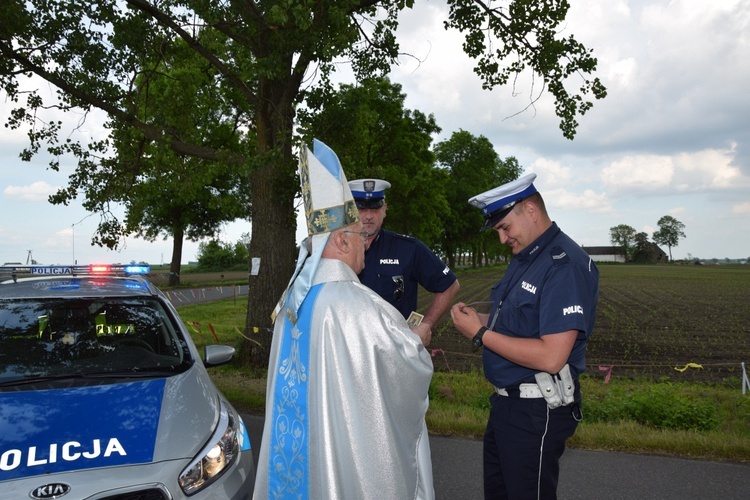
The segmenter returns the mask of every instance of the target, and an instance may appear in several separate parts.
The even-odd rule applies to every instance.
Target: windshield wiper
[[[180,371],[179,364],[159,367],[135,368],[120,370],[113,370],[93,372],[86,372],[64,373],[52,375],[40,375],[28,377],[18,378],[6,381],[0,382],[0,387],[7,387],[36,384],[34,383],[54,382],[67,380],[88,379],[104,379],[113,378],[117,379],[128,378],[145,378],[162,376],[168,373],[175,373]]]
[[[164,366],[151,366],[142,368],[136,367],[128,369],[103,371],[97,372],[86,372],[86,378],[138,378],[164,375],[166,373],[173,373],[181,371],[179,365],[168,365]]]
[[[8,387],[22,385],[26,385],[43,382],[56,381],[86,378],[86,375],[82,373],[64,373],[66,374],[46,375],[41,375],[18,378],[7,381],[0,382],[0,387]]]

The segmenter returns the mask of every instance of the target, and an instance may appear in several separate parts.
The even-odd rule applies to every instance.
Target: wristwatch
[[[484,334],[488,329],[487,327],[483,326],[482,325],[475,335],[472,340],[472,344],[477,348],[483,346],[483,343],[482,338]]]

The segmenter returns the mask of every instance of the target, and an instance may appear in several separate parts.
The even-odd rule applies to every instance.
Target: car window
[[[0,383],[29,378],[97,375],[102,376],[141,376],[162,373],[178,373],[188,368],[192,362],[181,332],[173,322],[171,316],[156,298],[94,298],[90,299],[17,299],[0,301]]]

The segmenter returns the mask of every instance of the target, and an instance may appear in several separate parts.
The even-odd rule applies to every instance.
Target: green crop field
[[[589,376],[629,376],[690,381],[719,381],[729,377],[740,377],[742,362],[750,363],[750,265],[683,266],[675,265],[659,265],[643,266],[603,264],[600,268],[600,293],[595,328],[589,344],[587,358]],[[481,365],[481,356],[453,327],[447,314],[434,329],[431,348],[436,371],[461,371]],[[502,268],[467,270],[458,273],[461,287],[458,299],[466,303],[489,300],[489,289],[505,272]],[[427,304],[431,295],[425,292],[420,298],[420,309]]]
[[[750,265],[643,265],[600,264],[600,295],[595,328],[588,347],[587,359],[589,376],[600,378],[611,377],[634,377],[658,380],[719,382],[728,378],[741,377],[741,362],[750,362]],[[433,339],[430,347],[436,372],[477,370],[481,368],[481,352],[473,349],[468,341],[457,332],[447,313],[433,329]],[[468,303],[488,300],[490,288],[503,276],[505,267],[458,270],[461,287],[458,300]],[[239,270],[222,273],[183,273],[182,286],[195,287],[220,283],[246,283],[247,273]],[[422,290],[418,309],[423,310],[432,295]],[[151,278],[161,287],[166,283],[166,274],[161,283],[157,274]]]

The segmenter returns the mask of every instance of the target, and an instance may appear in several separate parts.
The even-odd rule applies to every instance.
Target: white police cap
[[[475,196],[468,200],[470,204],[482,210],[485,219],[482,231],[494,226],[499,222],[508,214],[515,204],[524,199],[537,192],[532,182],[537,178],[537,174],[531,173],[510,182],[497,187]]]
[[[384,206],[385,190],[391,187],[390,183],[384,180],[378,179],[356,179],[348,183],[358,208],[363,209],[374,209]]]

